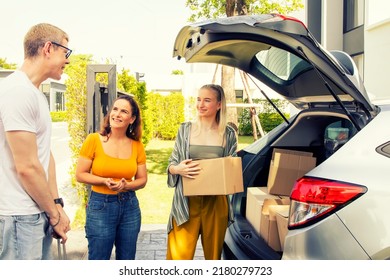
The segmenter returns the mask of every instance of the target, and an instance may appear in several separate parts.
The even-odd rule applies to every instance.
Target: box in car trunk
[[[247,190],[246,216],[246,218],[260,236],[260,231],[261,215],[262,207],[265,199],[271,198],[274,199],[281,198],[278,196],[270,195],[267,190],[267,187],[248,187]]]
[[[281,241],[280,243],[277,221],[276,218],[276,213],[282,211],[287,207],[289,207],[290,202],[289,198],[280,198],[276,199],[265,199],[262,207],[261,216],[260,233],[261,237],[265,240],[270,247],[276,251],[282,251]]]
[[[266,187],[248,187],[247,191],[246,218],[253,227],[259,236],[263,237],[267,244],[276,251],[281,251],[281,243],[279,239],[279,234],[276,219],[276,213],[289,207],[290,198],[284,196],[280,196],[269,194]]]
[[[316,166],[316,159],[312,153],[292,150],[282,149],[274,148],[272,158],[270,165],[268,180],[267,185],[269,194],[279,195],[286,196],[290,196],[291,191],[295,181],[301,177]]]
[[[277,224],[278,232],[281,248],[282,252],[284,249],[284,243],[285,237],[288,231],[288,220],[290,205],[283,205],[278,208],[274,208],[276,219]]]

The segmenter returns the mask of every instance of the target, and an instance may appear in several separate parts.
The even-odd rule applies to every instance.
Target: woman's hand
[[[191,159],[186,159],[188,160],[184,160],[177,165],[170,168],[173,172],[170,173],[174,174],[177,174],[187,178],[194,178],[199,174],[201,169],[198,162]]]
[[[105,185],[110,188],[111,186],[116,184],[116,182],[111,178],[103,178],[103,181],[104,185]]]
[[[121,180],[117,181],[115,181],[111,179],[111,181],[108,181],[109,183],[108,187],[112,190],[115,191],[119,192],[124,190],[127,183],[127,182],[123,177]]]

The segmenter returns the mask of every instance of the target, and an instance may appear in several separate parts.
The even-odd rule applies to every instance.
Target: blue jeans
[[[115,252],[117,260],[135,260],[137,240],[141,225],[141,213],[138,200],[136,196],[135,192],[131,191],[114,195],[108,195],[99,193],[92,191],[88,203],[86,213],[86,223],[85,228],[88,241],[88,260],[109,260],[111,255],[114,244],[116,249]]]
[[[47,217],[44,213],[37,213],[39,214],[7,216],[0,215],[0,260],[45,260],[52,259],[51,248],[52,241],[51,230]]]

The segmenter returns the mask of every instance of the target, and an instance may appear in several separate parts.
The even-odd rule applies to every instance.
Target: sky
[[[139,72],[145,74],[145,79],[154,75],[168,75],[174,70],[183,68],[185,63],[172,57],[174,41],[178,32],[186,24],[190,14],[189,8],[184,7],[186,0],[86,0],[67,0],[63,1],[47,0],[0,0],[1,9],[0,16],[0,58],[5,58],[8,63],[15,63],[20,66],[23,61],[23,38],[30,27],[38,23],[45,22],[58,26],[70,36],[68,47],[72,49],[74,54],[91,54],[97,63],[106,63],[107,60],[116,65],[119,73],[122,68],[129,69],[131,73]]]

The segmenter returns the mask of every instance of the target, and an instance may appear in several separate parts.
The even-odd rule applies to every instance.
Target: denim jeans
[[[86,223],[85,228],[88,241],[88,260],[110,260],[113,247],[115,244],[115,254],[117,260],[131,260],[135,259],[137,240],[141,225],[141,213],[138,200],[136,196],[135,192],[131,191],[114,195],[103,194],[92,191],[88,203],[86,213]]]
[[[51,248],[52,241],[51,230],[47,217],[44,213],[37,213],[39,214],[7,216],[0,215],[0,260],[45,260],[52,259]]]

